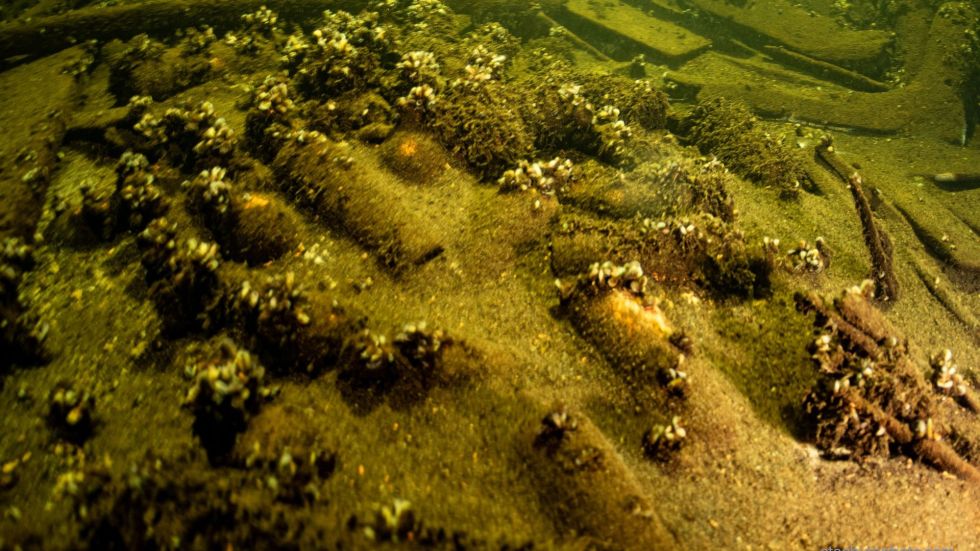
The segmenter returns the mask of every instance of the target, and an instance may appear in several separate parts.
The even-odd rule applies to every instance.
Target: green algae
[[[711,321],[717,331],[722,353],[711,357],[711,362],[730,378],[752,405],[757,415],[775,427],[780,427],[795,435],[806,434],[807,421],[799,408],[803,397],[816,380],[816,374],[810,365],[806,347],[814,339],[809,320],[797,312],[791,299],[781,288],[768,300],[720,307]]]
[[[558,315],[552,268],[553,212],[574,208],[550,197],[537,209],[531,197],[479,182],[478,173],[511,169],[514,160],[551,158],[553,147],[585,160],[596,150],[553,139],[549,151],[468,155],[493,133],[470,137],[460,159],[430,148],[419,167],[391,163],[392,150],[355,141],[351,151],[362,172],[384,174],[376,208],[383,214],[393,201],[418,211],[420,228],[442,228],[443,255],[394,274],[333,215],[300,209],[291,211],[289,251],[250,265],[227,264],[256,283],[290,273],[305,286],[360,311],[375,334],[395,335],[405,323],[425,320],[463,344],[454,383],[405,393],[379,392],[352,399],[342,383],[342,365],[313,375],[289,368],[265,375],[280,391],[252,417],[224,465],[207,460],[192,428],[194,415],[179,407],[190,386],[182,372],[208,334],[194,333],[177,339],[160,333],[165,319],[153,304],[135,240],[126,230],[107,238],[85,233],[74,216],[81,181],[112,190],[112,142],[72,139],[65,147],[47,195],[35,268],[20,289],[31,309],[50,322],[51,363],[35,368],[18,367],[1,374],[0,463],[17,457],[16,482],[1,491],[0,549],[17,542],[55,547],[96,547],[96,535],[117,533],[124,548],[145,544],[147,537],[163,546],[204,547],[222,544],[311,547],[388,545],[382,510],[401,500],[411,501],[417,545],[440,528],[469,547],[629,545],[608,530],[620,520],[607,492],[584,492],[579,515],[563,514],[548,488],[575,491],[574,482],[528,465],[525,437],[556,404],[566,404],[590,418],[614,467],[612,476],[651,502],[677,540],[698,549],[747,542],[799,547],[844,538],[898,537],[876,509],[908,521],[902,532],[928,539],[976,512],[961,484],[935,472],[890,461],[866,470],[800,456],[809,436],[801,400],[817,377],[806,349],[813,338],[810,319],[794,311],[790,297],[796,289],[835,294],[867,277],[870,269],[848,190],[841,181],[788,203],[771,190],[734,177],[722,179],[724,220],[733,230],[722,238],[754,248],[766,237],[779,237],[785,246],[823,236],[834,252],[829,270],[803,275],[776,269],[755,298],[718,297],[687,273],[655,286],[658,308],[694,342],[686,361],[690,387],[685,400],[635,393],[608,359],[576,330],[574,321]],[[898,142],[846,136],[836,142],[846,160],[860,164],[880,193],[872,206],[896,245],[896,270],[906,293],[886,314],[913,340],[918,360],[940,347],[953,346],[963,367],[976,362],[975,337],[933,299],[913,268],[917,261],[939,271],[951,257],[931,258],[918,235],[927,227],[962,266],[950,289],[971,309],[976,299],[968,293],[975,256],[968,223],[975,222],[975,194],[923,191],[906,173],[975,160],[975,151],[910,137]],[[48,391],[65,378],[96,396],[94,433],[78,448],[60,441],[45,423]],[[261,82],[265,75],[228,75],[167,102],[166,108],[207,100],[241,132],[250,95],[240,81]],[[679,413],[689,432],[688,443],[660,463],[643,457],[643,434]],[[662,130],[666,104],[655,94],[635,120],[640,167],[653,141],[674,139]],[[191,211],[178,184],[195,173],[164,182],[177,204],[167,216],[204,237],[220,234]],[[562,73],[587,89],[612,92],[588,98],[594,103],[627,101],[614,88],[628,79]],[[287,475],[277,469],[288,451],[301,474],[307,452],[316,451],[335,462],[318,477]],[[278,185],[256,170],[239,183],[258,197]],[[805,141],[790,124],[757,122],[750,134],[792,135]],[[447,67],[463,68],[468,54],[443,43]],[[146,518],[131,513],[149,505],[164,511],[148,537]],[[81,494],[65,494],[70,475],[84,472],[90,477]],[[620,228],[629,223],[630,213],[589,212]],[[857,512],[825,508],[826,496],[860,505]],[[354,130],[322,119],[325,131],[345,137]],[[528,66],[523,82],[553,86]],[[507,102],[483,104],[488,122]],[[523,121],[527,133],[542,131],[541,118]],[[899,500],[911,491],[923,496],[915,506]],[[91,108],[113,103],[92,93]],[[91,507],[88,519],[78,517],[80,504]],[[407,183],[400,172],[425,175]],[[924,515],[936,522],[926,526],[913,522]],[[265,236],[268,221],[250,229]],[[133,492],[134,481],[144,481],[145,492]],[[641,173],[630,185],[650,183]],[[445,150],[459,144],[444,136]]]

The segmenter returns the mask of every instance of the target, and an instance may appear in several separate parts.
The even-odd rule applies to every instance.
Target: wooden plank
[[[366,4],[366,0],[148,0],[141,3],[107,7],[91,6],[61,14],[36,19],[29,22],[16,22],[0,25],[0,59],[20,55],[40,56],[56,52],[87,40],[96,39],[106,41],[117,38],[124,40],[139,33],[158,34],[170,34],[175,30],[207,24],[213,26],[216,32],[241,26],[241,15],[265,6],[278,12],[281,20],[300,21],[319,16],[324,9],[346,9],[355,11]]]
[[[711,46],[711,41],[675,24],[652,16],[639,9],[616,0],[568,0],[564,7],[564,18],[558,19],[568,26],[569,17],[578,24],[580,35],[595,34],[582,32],[580,26],[584,23],[593,27],[600,33],[617,37],[625,42],[639,53],[646,53],[652,60],[670,64],[682,62],[699,54]],[[595,43],[602,43],[601,39]]]
[[[743,35],[749,42],[769,41],[819,60],[862,71],[877,65],[886,55],[886,49],[893,39],[886,31],[868,30],[863,31],[844,29],[830,18],[819,15],[784,0],[768,0],[764,2],[749,2],[743,8],[725,0],[683,0],[682,5],[704,12],[722,20],[730,32]]]
[[[778,46],[766,45],[763,50],[771,57],[784,62],[789,65],[797,67],[836,83],[856,90],[868,92],[883,92],[891,89],[888,85],[870,78],[861,74],[833,64],[818,60],[797,52]]]
[[[58,150],[63,138],[67,119],[74,110],[78,89],[77,79],[63,70],[86,55],[80,46],[0,73],[0,131],[3,137],[0,141],[0,240],[11,235],[31,240],[41,213],[45,192],[56,167]]]
[[[793,120],[824,127],[844,129],[862,134],[886,135],[899,133],[909,122],[908,111],[894,108],[896,101],[895,92],[877,93],[855,92],[787,70],[777,65],[758,60],[743,60],[711,52],[690,62],[677,71],[667,73],[666,80],[682,90],[689,100],[693,95],[698,101],[713,97],[724,97],[743,101],[758,115],[764,118],[779,120]]]
[[[895,134],[904,132],[935,138],[948,143],[961,142],[966,122],[964,107],[955,88],[947,83],[960,81],[965,78],[960,69],[948,66],[944,60],[964,31],[962,23],[937,15],[930,29],[930,39],[917,74],[905,87],[878,93],[859,92],[790,72],[784,68],[756,59],[744,60],[712,52],[698,57],[667,76],[667,80],[689,96],[696,92],[698,100],[719,96],[743,101],[762,117],[795,120],[811,124],[869,134]]]

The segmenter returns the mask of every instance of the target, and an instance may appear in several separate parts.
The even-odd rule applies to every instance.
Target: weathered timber
[[[265,6],[277,12],[281,19],[299,21],[318,16],[325,9],[358,10],[368,3],[362,0],[151,0],[146,2],[108,7],[87,7],[64,14],[34,19],[29,22],[7,24],[0,28],[0,59],[21,55],[43,56],[89,40],[126,39],[141,33],[154,34],[171,34],[174,30],[208,24],[218,32],[241,25],[241,15]]]

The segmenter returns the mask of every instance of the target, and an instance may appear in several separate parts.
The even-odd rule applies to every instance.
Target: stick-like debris
[[[874,419],[898,445],[909,447],[914,454],[936,467],[954,474],[960,478],[976,484],[980,484],[980,470],[960,457],[947,443],[939,440],[919,437],[911,428],[883,410],[875,404],[866,400],[855,390],[851,389],[844,392],[845,400],[859,412],[867,415]]]
[[[893,301],[899,298],[899,286],[893,270],[891,245],[888,237],[881,229],[875,220],[868,200],[863,190],[863,182],[861,176],[855,172],[849,179],[849,184],[862,225],[865,242],[871,256],[872,266],[872,279],[876,282],[875,298],[884,301]]]
[[[868,199],[863,189],[864,181],[860,175],[835,154],[831,141],[827,140],[815,149],[817,154],[842,180],[848,182],[862,226],[866,245],[871,256],[872,270],[871,278],[876,284],[874,297],[881,302],[898,300],[899,296],[899,285],[893,269],[891,241],[876,221]]]
[[[937,395],[957,395],[957,402],[975,412],[975,397],[965,382],[957,378],[950,350],[932,360],[934,368],[947,368],[932,382],[927,381],[912,360],[907,344],[869,300],[870,286],[863,286],[847,291],[830,306],[814,293],[799,293],[795,296],[799,311],[816,313],[815,326],[820,333],[808,349],[821,376],[805,399],[804,406],[816,425],[816,445],[831,455],[851,457],[859,461],[869,456],[901,454],[917,458],[975,484],[980,484],[980,470],[948,444],[946,436],[959,433],[956,419],[946,416]]]

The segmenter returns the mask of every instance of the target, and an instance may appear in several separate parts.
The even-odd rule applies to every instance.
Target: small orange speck
[[[407,139],[402,141],[398,148],[399,154],[406,157],[410,157],[415,155],[417,151],[418,147],[418,143],[413,139]]]
[[[243,206],[244,209],[259,208],[263,208],[269,205],[270,201],[267,197],[261,195],[252,193],[247,202]]]
[[[357,470],[357,474],[360,476],[364,476],[365,472],[365,467],[362,465],[358,465]]]

